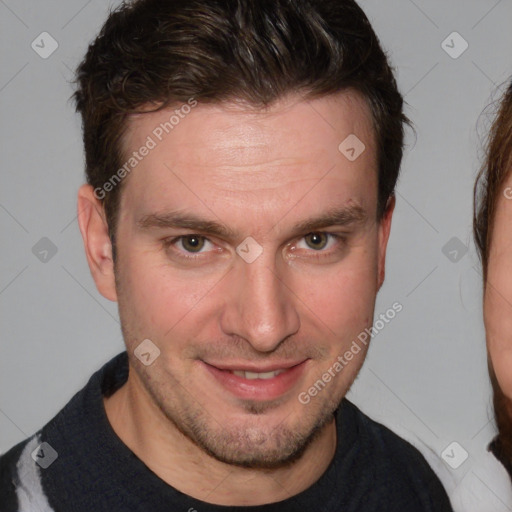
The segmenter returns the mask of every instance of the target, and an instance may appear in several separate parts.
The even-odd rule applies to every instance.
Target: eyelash
[[[346,241],[347,236],[323,231],[317,231],[313,232],[309,232],[298,240],[302,240],[307,236],[313,234],[319,234],[317,235],[326,234],[330,239],[334,239],[337,243],[337,245],[334,249],[328,250],[322,250],[316,251],[311,248],[308,252],[312,253],[309,257],[315,259],[322,259],[323,257],[330,256],[335,253],[341,251]],[[196,236],[205,240],[213,244],[214,243],[205,236],[194,233],[183,235],[176,237],[163,240],[164,249],[169,249],[180,241],[188,237]],[[175,253],[181,258],[185,260],[195,260],[204,259],[206,254],[213,251],[208,251],[205,253],[193,253],[179,250],[175,250]]]

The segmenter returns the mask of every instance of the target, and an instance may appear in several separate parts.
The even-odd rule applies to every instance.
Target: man
[[[78,195],[79,224],[91,273],[102,296],[117,302],[127,351],[106,364],[48,425],[1,457],[3,510],[193,510],[338,511],[443,511],[452,509],[439,481],[416,449],[367,417],[344,398],[365,359],[377,292],[384,281],[385,256],[394,205],[394,190],[402,155],[404,114],[393,74],[365,15],[352,0],[199,0],[175,1],[139,0],[113,11],[78,69],[76,103],[83,120],[87,181]]]

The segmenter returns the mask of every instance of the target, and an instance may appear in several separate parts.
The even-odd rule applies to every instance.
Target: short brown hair
[[[488,265],[489,254],[493,236],[493,230],[497,204],[500,196],[503,192],[503,185],[512,170],[512,84],[511,82],[501,101],[487,139],[485,160],[476,179],[473,196],[474,204],[473,231],[476,245],[482,264],[484,280],[484,290],[487,285]],[[491,444],[491,448],[496,457],[505,465],[512,479],[512,402],[501,390],[489,357],[488,358],[489,373],[493,390],[493,397],[494,413],[498,430],[498,435]]]
[[[153,111],[193,99],[207,104],[241,100],[255,107],[265,107],[289,93],[301,93],[305,99],[324,96],[347,89],[354,89],[362,94],[371,108],[377,143],[377,156],[379,165],[378,218],[382,216],[388,199],[394,192],[403,153],[404,123],[409,123],[403,112],[403,100],[386,57],[366,16],[354,0],[137,0],[123,3],[111,13],[77,70],[76,79],[77,89],[73,96],[82,119],[87,182],[95,188],[102,187],[123,164],[122,139],[128,115],[142,111],[143,107],[154,105]],[[111,237],[113,243],[121,188],[121,183],[102,198]]]

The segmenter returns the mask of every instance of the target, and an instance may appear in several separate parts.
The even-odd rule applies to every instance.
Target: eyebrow
[[[148,214],[137,221],[137,226],[141,229],[162,229],[175,228],[190,229],[191,231],[205,233],[227,239],[236,239],[240,237],[238,233],[220,222],[204,219],[192,214],[186,214],[178,212],[167,212],[163,213],[154,213]],[[319,229],[334,226],[348,226],[363,224],[368,218],[366,211],[358,205],[351,205],[344,207],[331,209],[319,216],[304,220],[295,225],[292,229],[291,236],[312,232]]]

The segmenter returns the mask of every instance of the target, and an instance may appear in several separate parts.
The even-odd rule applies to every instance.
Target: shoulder
[[[16,445],[0,457],[0,492],[2,496],[2,502],[0,508],[0,512],[14,512],[20,510],[37,510],[43,512],[51,512],[52,510],[48,503],[41,481],[40,465],[36,463],[38,455],[44,462],[44,445],[41,450],[40,431],[29,438]]]
[[[25,440],[12,448],[7,452],[0,456],[0,493],[2,496],[2,503],[0,509],[3,512],[18,511],[18,500],[16,495],[17,475],[17,471],[16,466],[22,451],[28,440]]]
[[[418,449],[384,425],[372,419],[365,414],[355,405],[345,399],[341,413],[350,417],[361,449],[366,455],[374,458],[374,463],[395,473],[406,474],[412,473],[417,475],[419,474],[427,478],[438,480],[436,476]]]
[[[364,444],[367,450],[372,452],[377,455],[385,455],[395,461],[399,461],[408,466],[419,462],[420,466],[428,465],[419,451],[407,441],[382,424],[372,419],[364,413],[355,405],[347,400],[344,400],[342,414],[350,415],[359,438]]]
[[[20,510],[37,510],[41,512],[49,512],[53,510],[49,504],[60,498],[62,491],[57,482],[67,482],[69,486],[74,477],[76,489],[80,487],[80,474],[73,469],[87,459],[91,445],[96,447],[99,437],[104,434],[106,420],[102,415],[102,392],[112,392],[127,376],[127,359],[125,353],[121,353],[107,363],[90,377],[85,387],[75,393],[69,401],[48,423],[32,436],[13,447],[0,457],[0,512],[8,512]]]
[[[398,496],[403,500],[409,499],[422,504],[420,510],[452,510],[445,490],[441,482],[419,450],[385,426],[373,420],[361,411],[351,402],[344,400],[338,413],[345,417],[341,424],[352,423],[345,428],[352,433],[353,443],[357,451],[358,462],[364,465],[364,471],[377,486],[385,487],[385,492],[390,496]]]

